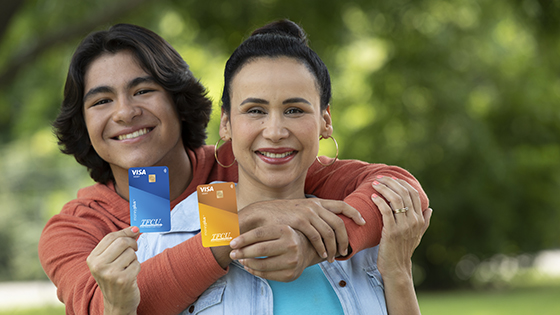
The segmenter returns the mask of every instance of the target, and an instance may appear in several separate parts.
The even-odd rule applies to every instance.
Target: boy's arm
[[[344,220],[348,235],[349,241],[352,251],[343,259],[347,259],[360,250],[378,245],[380,241],[382,228],[382,217],[380,211],[370,198],[375,191],[371,185],[380,176],[393,177],[404,180],[419,192],[423,211],[429,207],[429,201],[419,182],[407,171],[399,167],[382,164],[372,164],[355,160],[338,160],[333,164],[325,167],[316,161],[310,168],[307,175],[305,191],[320,198],[343,200],[361,213],[366,222],[364,226],[357,225],[350,219],[344,216],[339,216]],[[326,164],[330,163],[329,158],[321,157],[322,162]]]
[[[91,252],[107,234],[126,228],[129,224],[96,215],[94,209],[88,209],[84,212],[92,213],[91,218],[60,214],[53,217],[47,224],[42,234],[39,245],[39,257],[46,273],[56,286],[59,299],[65,304],[67,314],[103,314],[103,297],[100,289],[87,266],[86,259]],[[227,272],[218,265],[209,249],[202,247],[200,236],[196,236],[172,248],[141,264],[141,270],[138,276],[138,284],[141,294],[141,300],[137,314],[177,314],[197,299],[200,294]],[[77,208],[86,206],[81,204]]]

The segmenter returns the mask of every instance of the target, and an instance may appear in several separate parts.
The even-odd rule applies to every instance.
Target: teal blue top
[[[294,314],[314,314],[337,315],[344,314],[341,304],[335,292],[327,279],[323,273],[319,265],[314,265],[305,269],[299,278],[291,282],[282,282],[267,280],[272,289],[273,295],[273,307],[275,315]]]

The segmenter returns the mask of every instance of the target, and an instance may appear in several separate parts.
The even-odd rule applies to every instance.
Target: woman
[[[333,130],[329,107],[330,95],[330,79],[326,67],[320,59],[307,45],[303,30],[290,21],[279,21],[258,29],[235,51],[226,64],[220,135],[224,141],[230,141],[238,167],[237,202],[238,208],[260,201],[304,198],[305,177],[318,152],[320,138],[331,138]],[[384,223],[382,245],[361,251],[346,261],[325,262],[306,268],[297,280],[286,283],[262,279],[264,266],[275,265],[275,258],[286,250],[277,244],[285,236],[297,237],[297,232],[286,225],[279,224],[251,230],[232,241],[230,271],[210,287],[184,313],[219,314],[315,313],[320,314],[383,314],[419,314],[410,271],[410,258],[429,222],[431,210],[422,215],[419,193],[404,181],[380,175],[373,186],[383,198],[375,194],[372,199],[382,212]],[[193,194],[176,206],[172,213],[172,232],[159,234],[143,234],[138,240],[138,260],[142,261],[197,234],[200,229],[196,196]],[[385,280],[385,295],[382,280],[377,267],[377,262]]]

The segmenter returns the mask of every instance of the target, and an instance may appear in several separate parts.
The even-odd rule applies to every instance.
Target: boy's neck
[[[170,199],[172,201],[179,197],[187,188],[192,181],[193,175],[192,165],[189,157],[186,150],[184,154],[170,161],[156,165],[150,165],[153,166],[167,166],[169,170],[169,177]],[[129,199],[128,170],[119,170],[112,170],[115,178],[115,190],[122,198],[128,201]]]

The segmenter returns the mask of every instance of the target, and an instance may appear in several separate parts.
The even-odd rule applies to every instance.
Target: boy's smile
[[[132,53],[128,51],[121,51],[115,54],[104,53],[91,62],[84,77],[84,117],[92,146],[101,158],[109,163],[117,182],[119,178],[127,178],[127,170],[131,167],[165,165],[172,168],[174,164],[186,155],[181,136],[181,125],[171,95],[142,69]]]

